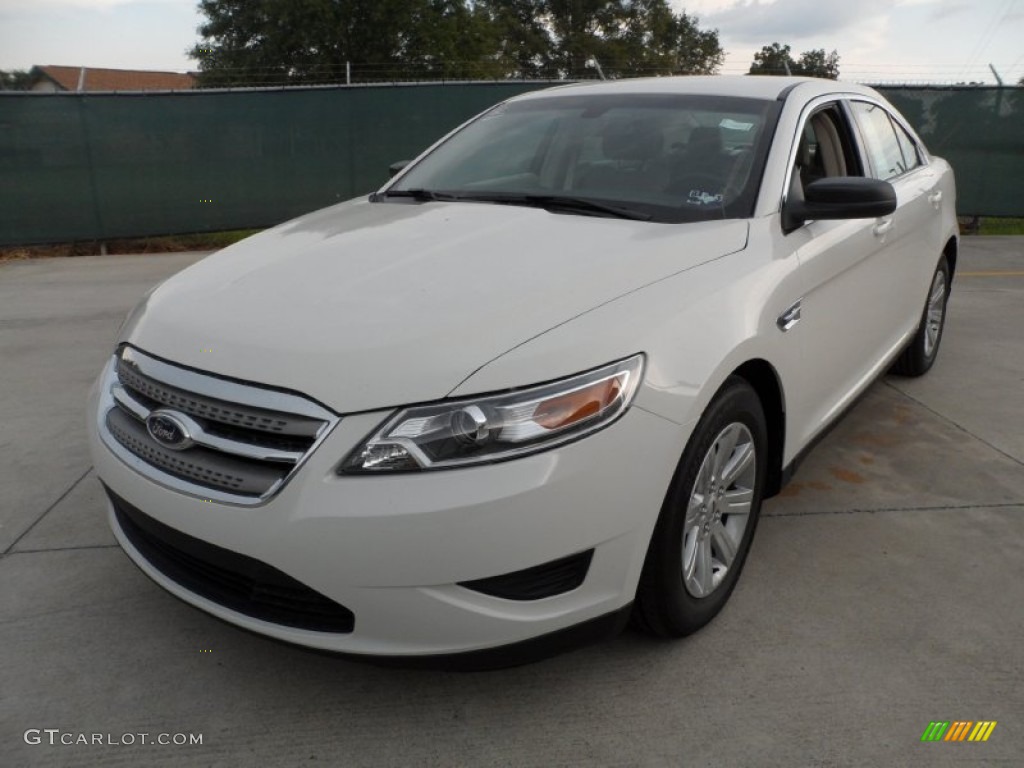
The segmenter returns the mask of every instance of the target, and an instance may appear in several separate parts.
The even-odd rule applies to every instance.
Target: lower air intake
[[[566,593],[580,586],[585,579],[595,551],[591,550],[522,570],[488,578],[464,582],[460,582],[460,586],[485,594],[510,600],[527,601],[540,599]]]
[[[336,633],[351,633],[354,627],[354,615],[350,610],[265,563],[241,554],[202,541],[167,526],[141,512],[106,488],[119,526],[135,548],[154,568],[189,591],[239,613],[268,622],[300,629]]]

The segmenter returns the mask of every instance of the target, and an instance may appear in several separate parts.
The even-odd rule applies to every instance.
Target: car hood
[[[210,256],[173,277],[152,291],[125,327],[121,339],[163,359],[217,374],[301,392],[342,413],[369,410],[444,397],[476,370],[510,350],[579,315],[651,283],[745,247],[747,222],[725,221],[690,224],[663,224],[555,213],[533,208],[477,203],[371,203],[361,199],[325,209],[267,231]],[[532,383],[531,371],[524,371],[514,386]]]

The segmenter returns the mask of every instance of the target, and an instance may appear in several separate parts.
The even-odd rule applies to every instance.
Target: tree
[[[550,29],[545,22],[546,0],[477,0],[475,6],[486,15],[495,43],[493,50],[495,62],[506,77],[530,79],[551,76],[555,44]]]
[[[425,3],[416,4],[409,26],[400,33],[401,44],[398,54],[401,69],[414,78],[458,78],[463,79],[501,77],[506,71],[495,55],[499,42],[495,29],[485,9],[474,3],[468,4],[462,0],[429,0]]]
[[[629,4],[625,11],[625,21],[616,33],[606,36],[603,42],[604,55],[609,59],[601,62],[607,72],[617,76],[648,75],[709,74],[716,72],[724,59],[724,52],[719,43],[717,30],[700,30],[697,18],[688,16],[685,12],[675,15],[664,0],[638,0]]]
[[[697,19],[672,11],[666,0],[201,0],[198,7],[205,20],[198,30],[203,40],[188,52],[199,61],[202,86],[295,84],[344,80],[347,62],[351,64],[353,76],[361,80],[386,79],[578,77],[587,73],[587,62],[593,58],[611,75],[705,73],[716,71],[724,57],[716,30],[700,30]]]
[[[201,0],[199,10],[207,18],[198,30],[203,39],[188,54],[199,61],[203,86],[293,84],[344,80],[347,63],[351,63],[363,79],[389,79],[430,76],[462,76],[479,75],[472,66],[459,70],[458,65],[480,63],[490,40],[483,26],[485,16],[462,0],[238,0]]]
[[[803,52],[798,60],[794,60],[791,54],[791,48],[788,44],[783,45],[776,42],[769,46],[764,46],[760,52],[755,53],[748,74],[757,75],[787,75],[825,78],[834,80],[839,78],[839,53],[835,50],[827,54],[824,49],[815,49]]]
[[[546,0],[546,23],[554,39],[553,61],[560,77],[574,77],[586,74],[588,61],[593,57],[605,63],[610,57],[610,48],[607,44],[611,37],[619,33],[620,27],[626,23],[626,11],[623,2],[612,0]]]
[[[795,74],[796,63],[791,54],[791,47],[787,44],[783,46],[776,42],[768,46],[763,46],[760,52],[754,54],[753,60],[748,73],[754,75],[782,75]]]
[[[675,32],[677,45],[675,54],[676,64],[672,74],[702,74],[707,75],[717,73],[725,58],[725,53],[720,44],[717,30],[702,30],[698,28],[698,18],[689,16],[682,11],[676,18]]]
[[[0,70],[0,90],[27,90],[30,88],[32,79],[30,71],[16,70],[6,71]]]
[[[797,63],[797,73],[806,76],[837,80],[839,76],[839,56],[836,50],[826,54],[825,49],[816,49],[802,53]]]
[[[607,75],[616,76],[670,74],[703,74],[715,72],[725,58],[719,42],[717,30],[702,30],[697,26],[698,20],[684,13],[674,14],[665,0],[547,0],[547,22],[555,41],[554,60],[558,67],[560,76],[573,77],[585,74],[588,60],[595,57]]]

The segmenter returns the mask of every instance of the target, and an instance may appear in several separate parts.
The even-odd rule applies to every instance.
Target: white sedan
[[[870,88],[819,80],[764,77],[686,77],[558,87],[513,98],[474,118],[426,151],[376,193],[293,220],[210,256],[154,289],[128,318],[88,403],[92,457],[108,496],[111,527],[128,556],[160,587],[235,625],[290,642],[349,654],[507,665],[615,631],[628,619],[659,636],[683,636],[710,622],[731,596],[749,549],[763,499],[778,492],[814,442],[874,380],[890,369],[913,377],[929,370],[938,352],[958,247],[953,174],[888,103]]]

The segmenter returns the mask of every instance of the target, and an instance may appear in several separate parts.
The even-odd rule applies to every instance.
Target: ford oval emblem
[[[149,434],[154,440],[162,446],[172,450],[184,450],[193,445],[193,441],[186,425],[180,416],[172,411],[158,410],[151,413],[146,420],[146,427]]]

